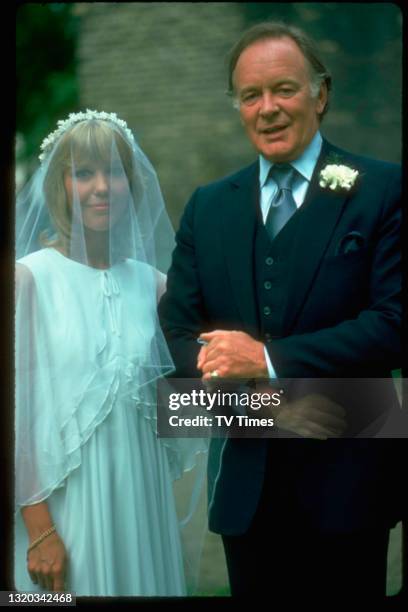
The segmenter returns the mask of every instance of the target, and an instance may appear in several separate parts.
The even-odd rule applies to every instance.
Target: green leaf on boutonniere
[[[343,156],[337,153],[333,152],[332,152],[326,157],[324,165],[341,165],[341,162],[343,158]]]

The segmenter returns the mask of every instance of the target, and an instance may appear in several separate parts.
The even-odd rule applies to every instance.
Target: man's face
[[[245,49],[240,56],[236,65],[233,76],[235,94],[239,104],[241,119],[250,140],[258,152],[271,162],[289,162],[299,157],[312,139],[319,126],[318,115],[324,110],[327,99],[327,90],[325,84],[321,85],[319,94],[315,99],[311,94],[309,69],[305,58],[296,43],[291,38],[286,37],[278,39],[269,39],[257,41]]]

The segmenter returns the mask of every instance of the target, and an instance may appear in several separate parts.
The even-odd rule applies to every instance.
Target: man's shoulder
[[[249,165],[220,179],[216,180],[204,185],[198,186],[190,198],[184,210],[180,224],[183,225],[184,219],[188,220],[195,219],[195,222],[202,226],[213,220],[218,219],[222,216],[222,211],[227,210],[237,202],[236,198],[243,197],[246,201],[256,196],[257,190],[259,187],[259,162],[257,161]]]
[[[241,169],[219,179],[211,182],[198,188],[198,191],[205,195],[211,195],[217,192],[221,192],[225,190],[244,185],[248,185],[257,179],[259,172],[259,162],[257,161]]]
[[[401,172],[401,165],[397,163],[354,153],[331,144],[325,141],[324,147],[322,151],[323,159],[323,166],[326,163],[333,163],[341,165],[347,165],[362,172],[373,174],[394,174],[396,175]]]

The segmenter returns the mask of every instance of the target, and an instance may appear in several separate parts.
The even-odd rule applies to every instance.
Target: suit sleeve
[[[370,276],[369,304],[354,319],[346,320],[332,327],[277,339],[268,347],[270,357],[278,376],[283,378],[322,377],[337,377],[351,372],[370,371],[374,377],[379,372],[389,372],[393,369],[401,367],[401,249],[400,234],[401,218],[400,195],[400,173],[392,178],[383,203],[382,212],[375,239]]]
[[[196,256],[193,237],[194,217],[194,209],[197,190],[188,203],[180,223],[180,227],[176,236],[176,247],[173,254],[172,263],[167,279],[167,290],[159,304],[159,318],[176,367],[175,377],[200,377],[200,373],[196,368],[197,357],[200,349],[197,338],[203,330],[205,315],[196,262]]]

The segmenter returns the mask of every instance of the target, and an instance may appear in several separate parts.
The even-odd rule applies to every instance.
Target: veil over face
[[[165,277],[159,270],[167,271],[174,240],[174,233],[168,217],[155,171],[129,132],[116,123],[92,116],[68,126],[58,137],[52,138],[39,168],[25,188],[18,194],[16,205],[16,469],[20,475],[16,492],[18,504],[36,503],[47,497],[80,462],[80,448],[120,398],[129,402],[130,409],[141,408],[154,427],[156,420],[155,381],[175,368],[159,323],[156,309],[159,296],[164,291]]]
[[[184,530],[195,512],[205,473],[206,440],[157,439],[157,381],[175,369],[158,320],[157,302],[165,287],[165,278],[174,244],[174,232],[167,214],[156,173],[126,126],[112,114],[87,111],[72,116],[44,141],[41,165],[17,197],[16,206],[16,381],[15,444],[16,508],[54,498],[54,492],[64,486],[70,476],[82,469],[87,446],[102,438],[96,432],[109,431],[109,444],[116,444],[102,456],[113,456],[129,469],[129,482],[138,473],[149,491],[161,486],[160,482],[150,482],[159,455],[165,453],[166,461],[158,468],[171,491],[171,481],[196,468],[187,486],[182,488],[184,514],[178,525]],[[202,520],[195,532],[196,545],[183,550],[193,580],[197,579],[197,565],[205,526]],[[144,464],[135,459],[135,440],[142,430],[152,454]],[[112,424],[120,415],[129,423],[119,435]],[[175,503],[169,492],[168,504]],[[118,493],[119,500],[126,491]]]
[[[86,265],[92,265],[92,251],[103,251],[108,267],[124,258],[141,261],[163,271],[168,269],[174,244],[174,233],[166,211],[156,172],[140,148],[118,124],[104,120],[92,118],[75,123],[58,138],[47,153],[39,169],[17,198],[16,231],[16,253],[18,259],[45,246],[54,246],[71,258]]]

